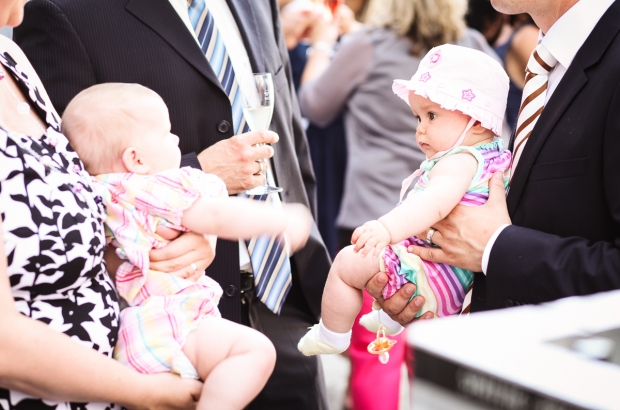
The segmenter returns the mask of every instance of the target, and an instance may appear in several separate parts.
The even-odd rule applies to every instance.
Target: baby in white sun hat
[[[462,309],[465,296],[473,281],[473,273],[458,267],[426,261],[406,251],[409,245],[432,247],[432,229],[424,239],[413,235],[426,231],[450,213],[456,205],[479,206],[487,201],[489,193],[489,180],[495,172],[503,172],[506,189],[509,181],[510,152],[503,150],[501,139],[496,138],[501,132],[510,81],[501,65],[487,55],[477,50],[446,44],[430,50],[420,63],[417,71],[410,80],[394,80],[393,91],[408,104],[418,121],[416,141],[427,157],[418,170],[404,180],[399,205],[387,214],[356,229],[352,237],[353,244],[340,252],[332,265],[322,298],[322,319],[299,341],[298,350],[307,355],[340,353],[349,347],[352,324],[362,305],[362,289],[379,270],[386,273],[389,279],[382,296],[389,298],[408,281],[417,285],[413,297],[421,294],[425,301],[417,316],[430,311],[437,317],[458,314]],[[381,311],[373,311],[359,320],[368,330],[375,331],[383,324],[387,334],[397,334],[403,328]],[[419,178],[410,193],[402,199],[415,177]]]

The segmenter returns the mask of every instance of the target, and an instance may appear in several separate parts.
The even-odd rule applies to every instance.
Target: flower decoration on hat
[[[501,135],[509,86],[509,79],[504,69],[497,60],[480,51],[450,44],[444,44],[430,50],[418,65],[418,70],[409,80],[399,79],[394,80],[393,91],[409,105],[408,95],[412,92],[428,99],[448,110],[457,110],[481,123],[483,127],[493,131],[497,135]]]
[[[440,63],[442,58],[441,54],[441,50],[437,50],[429,57],[429,61],[428,66],[431,67],[436,65]]]
[[[467,89],[462,91],[462,99],[464,99],[470,102],[476,97],[476,96],[471,89]]]

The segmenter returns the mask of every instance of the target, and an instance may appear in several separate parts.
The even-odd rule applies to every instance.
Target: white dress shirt
[[[208,9],[213,17],[220,35],[225,45],[233,67],[240,90],[251,90],[254,86],[252,69],[247,52],[242,39],[241,34],[228,5],[225,0],[205,0]],[[194,38],[198,42],[194,29],[190,21],[188,13],[188,5],[187,0],[168,0],[183,21]],[[252,271],[249,254],[245,242],[240,239],[239,243],[240,265],[242,271]],[[272,194],[268,197],[275,203],[280,204],[281,200],[278,194]],[[267,175],[269,184],[275,187],[275,182],[272,173],[268,171]],[[271,168],[271,162],[266,158],[267,162]]]
[[[545,106],[557,87],[579,50],[583,45],[600,19],[615,0],[580,0],[555,22],[546,34],[539,32],[539,40],[559,63],[549,72],[547,93],[545,100]],[[509,224],[498,227],[484,248],[482,259],[482,270],[486,275],[491,251],[498,236]]]

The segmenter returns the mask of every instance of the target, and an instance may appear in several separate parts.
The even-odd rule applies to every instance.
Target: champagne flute
[[[253,73],[253,85],[242,91],[242,107],[245,119],[251,131],[268,130],[273,114],[275,92],[271,73]],[[267,178],[264,184],[245,191],[249,195],[264,195],[282,191],[282,188],[269,185]],[[266,176],[261,163],[261,174]],[[256,162],[266,162],[266,159],[261,159]],[[262,143],[255,146],[262,146],[267,144]]]

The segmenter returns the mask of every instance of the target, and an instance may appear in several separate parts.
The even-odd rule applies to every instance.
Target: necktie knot
[[[532,53],[527,65],[525,81],[523,90],[522,101],[517,122],[517,126],[513,143],[513,160],[511,174],[513,174],[516,168],[526,143],[530,136],[542,112],[545,105],[548,83],[549,73],[558,62],[541,43],[539,44]]]
[[[549,52],[542,44],[538,44],[534,51],[533,51],[527,64],[526,70],[530,73],[538,75],[545,75],[549,73],[558,62]]]

